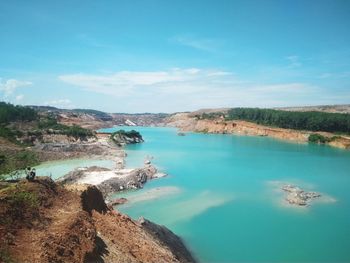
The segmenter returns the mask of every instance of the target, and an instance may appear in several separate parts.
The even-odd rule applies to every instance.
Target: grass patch
[[[59,124],[56,119],[50,117],[39,121],[38,126],[39,130],[44,130],[49,134],[61,134],[74,137],[76,138],[83,137],[89,137],[94,135],[92,131],[88,129],[86,129],[76,125],[70,126]]]
[[[0,216],[0,225],[8,226],[16,223],[17,222],[21,222],[26,220],[24,219],[29,219],[33,218],[38,214],[38,210],[40,203],[38,196],[35,192],[31,192],[18,188],[18,184],[14,187],[10,186],[6,188],[1,191],[1,199],[3,204],[6,208],[6,212]]]
[[[16,190],[18,191],[14,191],[9,195],[8,196],[8,202],[11,206],[12,207],[16,207],[16,210],[18,207],[34,209],[37,208],[38,208],[39,204],[38,198],[36,194],[32,192],[22,191],[20,191]]]
[[[17,131],[19,130],[11,129],[3,125],[0,125],[0,137],[2,137],[13,143],[18,144],[20,144],[17,139],[17,137],[23,136],[23,132]]]
[[[10,255],[10,254],[7,247],[3,247],[1,248],[0,249],[0,262],[7,263],[15,263],[15,262]]]

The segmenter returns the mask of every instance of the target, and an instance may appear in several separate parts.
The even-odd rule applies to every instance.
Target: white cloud
[[[170,37],[170,41],[175,43],[178,44],[196,49],[204,51],[214,52],[218,50],[221,45],[220,41],[216,39],[202,38],[198,38],[187,36],[176,36],[171,38]]]
[[[303,64],[300,61],[300,60],[299,56],[293,55],[289,56],[286,57],[286,58],[289,62],[289,67],[293,68],[298,67],[299,67]]]
[[[44,102],[44,105],[48,106],[52,106],[60,108],[72,108],[73,106],[72,102],[70,101],[72,100],[66,99],[56,99],[58,100],[53,100]]]
[[[132,112],[148,111],[153,112],[169,112],[191,110],[202,108],[229,107],[241,106],[268,107],[274,106],[312,104],[317,102],[314,98],[322,99],[320,94],[327,94],[320,92],[320,88],[309,84],[296,82],[290,83],[262,84],[252,82],[239,79],[234,73],[219,70],[197,69],[199,68],[182,69],[176,68],[171,70],[161,71],[140,72],[134,71],[122,71],[107,75],[74,74],[58,76],[60,80],[75,86],[79,86],[86,90],[104,94],[116,98],[116,110],[122,110]]]
[[[329,78],[333,76],[333,74],[329,73],[324,73],[319,76],[317,77],[321,79]]]
[[[19,102],[23,100],[24,96],[23,94],[19,94],[21,95],[17,95],[15,98],[16,101]]]
[[[268,94],[279,92],[283,94],[304,94],[312,92],[315,92],[319,89],[316,87],[311,85],[300,83],[288,83],[284,84],[280,84],[266,85],[258,86],[252,89],[256,92],[262,92]]]
[[[28,81],[22,81],[14,79],[9,79],[5,81],[2,81],[2,79],[0,79],[0,91],[3,92],[3,97],[6,98],[7,98],[13,94],[16,90],[17,89],[21,87],[24,87],[32,85],[32,83]]]
[[[109,75],[99,75],[77,74],[59,76],[59,79],[67,83],[82,87],[89,90],[118,97],[123,97],[133,95],[139,92],[141,92],[156,88],[155,92],[160,91],[167,93],[169,92],[182,92],[186,93],[197,86],[202,82],[208,81],[210,82],[214,81],[217,77],[230,75],[229,73],[215,70],[202,70],[195,68],[183,69],[176,68],[166,71],[140,72],[126,71],[122,71]]]
[[[76,38],[81,44],[92,47],[97,48],[112,48],[113,46],[114,45],[107,44],[98,40],[90,35],[82,33],[76,36]]]
[[[346,72],[331,73],[327,72],[322,74],[317,77],[321,79],[333,78],[335,79],[346,78],[350,77],[350,71],[344,71]]]

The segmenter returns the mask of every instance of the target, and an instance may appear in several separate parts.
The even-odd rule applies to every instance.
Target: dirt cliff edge
[[[194,117],[194,113],[178,113],[168,117],[165,126],[176,127],[185,132],[217,133],[222,134],[229,134],[253,136],[266,136],[274,138],[293,142],[302,143],[308,142],[309,134],[316,133],[328,138],[333,138],[325,144],[335,147],[345,149],[350,149],[350,136],[337,135],[326,132],[316,132],[296,130],[273,127],[265,126],[242,120],[225,120],[221,118],[209,119],[198,119]]]
[[[138,222],[119,212],[108,208],[101,193],[95,186],[87,185],[71,185],[66,188],[45,177],[40,177],[33,181],[21,180],[17,182],[8,182],[0,184],[0,262],[158,262],[196,262],[179,237],[166,228],[147,221],[147,224]]]

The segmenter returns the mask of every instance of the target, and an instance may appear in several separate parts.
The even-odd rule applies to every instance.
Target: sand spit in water
[[[149,190],[136,193],[127,197],[128,201],[127,205],[131,205],[136,203],[141,202],[149,201],[165,197],[165,196],[176,195],[180,193],[181,193],[181,189],[177,187],[173,186],[163,186],[165,187],[160,187],[149,189]]]

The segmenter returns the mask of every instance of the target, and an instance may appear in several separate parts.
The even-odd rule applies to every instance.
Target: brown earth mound
[[[1,183],[0,192],[0,262],[148,262],[195,262],[181,240],[169,230],[164,231],[163,227],[153,224],[151,233],[141,224],[118,212],[109,209],[104,202],[101,192],[95,186],[76,186],[70,185],[68,189],[56,183],[49,178],[43,177],[30,182],[26,180]],[[167,242],[160,239],[165,232],[167,236]],[[156,236],[157,228],[163,234]]]

